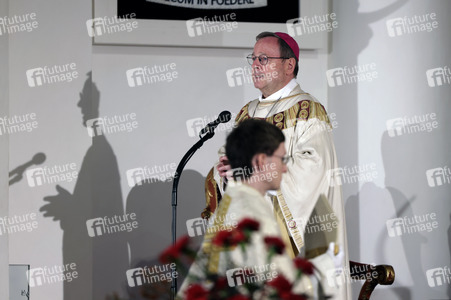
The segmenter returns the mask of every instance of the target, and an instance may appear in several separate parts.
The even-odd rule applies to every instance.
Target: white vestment
[[[264,119],[282,129],[286,139],[285,143],[287,154],[292,157],[292,161],[287,164],[288,170],[283,176],[280,190],[275,193],[278,206],[282,212],[286,227],[299,253],[305,256],[304,241],[304,230],[315,205],[321,194],[327,198],[339,222],[337,242],[344,254],[342,277],[349,273],[349,264],[346,233],[345,215],[340,182],[339,172],[329,119],[323,106],[311,95],[303,91],[293,78],[284,88],[264,99],[255,99],[242,108],[235,120],[236,125],[249,118],[255,118]],[[351,299],[350,278],[330,278],[333,270],[316,265],[327,273],[322,275],[333,283],[325,287],[329,293],[334,292],[334,299]],[[222,195],[225,184],[214,166],[214,178]],[[219,156],[225,155],[224,146],[219,151]],[[324,251],[309,257],[320,257]],[[269,204],[272,200],[268,194],[267,199]],[[333,281],[342,282],[334,285]],[[282,235],[284,230],[281,226]],[[313,260],[317,265],[318,261]]]

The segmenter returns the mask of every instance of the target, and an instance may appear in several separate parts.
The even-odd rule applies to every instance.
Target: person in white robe
[[[349,270],[345,215],[340,182],[340,170],[338,166],[329,118],[323,106],[311,95],[302,90],[296,80],[298,70],[299,48],[295,40],[285,33],[274,33],[264,32],[259,34],[252,54],[247,57],[252,66],[254,86],[261,91],[260,97],[250,102],[243,107],[235,119],[236,125],[250,118],[262,119],[282,129],[286,139],[285,145],[287,153],[293,159],[287,166],[287,172],[283,177],[280,189],[265,196],[266,201],[271,204],[285,242],[291,246],[288,251],[292,257],[300,255],[310,259],[321,257],[329,250],[329,245],[313,249],[304,243],[306,226],[319,197],[326,197],[339,223],[337,243],[334,247],[334,268],[317,265],[318,268],[324,270],[324,276],[329,276],[333,273],[343,278],[331,279],[344,284],[327,286],[334,299],[351,299],[350,280],[339,270]],[[215,211],[229,179],[227,175],[231,167],[223,146],[219,151],[219,160],[207,177],[206,187],[207,193],[207,207],[203,214],[204,218]]]

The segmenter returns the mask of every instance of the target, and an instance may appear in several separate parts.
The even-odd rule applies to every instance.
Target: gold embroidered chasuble
[[[274,101],[262,102],[257,99],[250,102],[241,109],[235,120],[236,125],[249,118],[258,118],[267,120],[282,129],[286,139],[285,144],[287,152],[293,159],[287,166],[289,171],[283,175],[281,190],[265,197],[267,202],[273,205],[274,214],[277,218],[280,230],[285,243],[293,245],[290,255],[294,256],[301,252],[304,256],[304,230],[316,202],[322,194],[327,198],[339,221],[338,244],[344,252],[344,266],[348,267],[348,256],[344,207],[341,192],[341,186],[333,183],[339,182],[339,175],[335,171],[338,167],[329,118],[323,106],[311,95],[302,91],[298,84],[288,96]],[[215,193],[223,194],[224,181],[219,175],[215,166],[210,177],[210,183],[216,182]],[[225,155],[224,146],[218,152],[219,156]],[[341,292],[347,294],[345,284]],[[345,295],[336,299],[346,299]]]

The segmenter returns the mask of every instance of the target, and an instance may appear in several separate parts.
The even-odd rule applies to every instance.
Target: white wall
[[[91,40],[86,34],[86,29],[80,21],[91,17],[91,2],[36,1],[31,3],[27,1],[10,1],[9,6],[9,17],[35,13],[38,26],[30,32],[24,31],[9,34],[9,71],[10,85],[9,116],[21,117],[32,113],[36,114],[37,127],[30,132],[24,131],[9,134],[10,142],[10,170],[29,161],[38,152],[45,153],[46,159],[42,166],[48,167],[70,163],[75,163],[79,169],[84,154],[90,142],[85,130],[81,125],[81,113],[76,106],[86,73],[91,70]],[[22,180],[10,186],[9,205],[9,218],[29,216],[36,213],[37,228],[30,232],[26,231],[10,233],[9,254],[9,264],[30,264],[32,268],[49,267],[62,264],[62,233],[59,223],[43,216],[39,209],[45,204],[43,197],[56,194],[55,184],[47,184],[33,188],[28,185],[25,173]],[[32,88],[27,85],[26,70],[40,67],[66,64],[76,62],[79,79],[68,83],[59,83]],[[31,299],[63,299],[63,284],[51,284],[31,289]],[[67,190],[72,191],[75,181],[60,183]]]
[[[8,216],[8,177],[5,175],[8,173],[9,163],[9,140],[8,135],[0,135],[0,155],[2,158],[0,161],[0,217]],[[8,74],[9,70],[8,66],[9,52],[9,45],[8,36],[2,35],[0,38],[0,68],[1,72],[0,83],[0,115],[3,116],[7,114],[9,105],[8,97],[9,87]],[[9,280],[8,265],[9,261],[8,244],[8,235],[2,234],[0,236],[0,253],[2,254],[0,257],[0,297],[7,299],[9,298]],[[0,1],[0,12],[8,12],[8,1]]]
[[[429,286],[426,272],[431,269],[449,267],[450,263],[450,184],[432,187],[428,185],[426,171],[435,168],[449,166],[449,119],[446,114],[450,109],[449,99],[451,88],[449,84],[433,87],[429,87],[426,75],[428,69],[449,66],[450,58],[448,50],[451,42],[449,34],[450,24],[448,16],[451,11],[450,3],[446,1],[425,2],[419,1],[381,1],[377,2],[361,1],[352,1],[344,3],[333,2],[341,26],[334,33],[329,68],[360,66],[374,63],[377,76],[372,82],[364,81],[329,88],[329,110],[337,112],[339,128],[334,132],[339,159],[342,167],[375,165],[375,172],[370,181],[361,180],[354,184],[344,183],[343,187],[346,204],[349,243],[351,248],[351,259],[359,261],[394,265],[397,278],[393,286],[376,288],[374,299],[444,299],[451,297],[449,284]],[[393,37],[388,36],[392,18],[421,16],[435,12],[438,29],[410,34],[404,31]],[[403,230],[401,235],[390,237],[386,223],[395,218],[418,218],[435,213],[437,227],[430,232],[410,233]],[[438,128],[421,132],[404,131],[392,133],[387,121],[397,118],[422,118],[427,114],[435,114]],[[413,125],[407,125],[410,131]]]

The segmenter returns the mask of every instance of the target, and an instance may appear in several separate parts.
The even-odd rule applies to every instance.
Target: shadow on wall
[[[447,265],[449,260],[449,254],[442,250],[448,248],[444,234],[448,225],[448,213],[451,208],[449,201],[450,186],[432,187],[427,176],[427,170],[441,165],[448,160],[449,155],[444,149],[449,149],[448,142],[443,137],[447,134],[444,129],[447,121],[443,118],[440,122],[440,128],[429,132],[416,132],[412,129],[419,124],[405,124],[402,130],[398,132],[384,132],[381,143],[385,174],[385,184],[391,196],[396,213],[392,218],[404,218],[402,227],[398,228],[398,237],[402,242],[402,248],[392,250],[401,252],[407,262],[406,270],[410,273],[413,283],[416,299],[439,299],[445,296],[445,288],[449,293],[449,287],[429,286],[426,270]],[[436,228],[430,226],[434,220],[439,224]],[[434,263],[430,263],[433,257]]]
[[[132,288],[126,272],[133,268],[159,266],[158,257],[160,252],[171,244],[171,202],[172,180],[145,182],[133,188],[127,198],[127,209],[124,213],[119,172],[116,156],[101,129],[101,121],[96,120],[99,116],[100,93],[89,72],[78,103],[83,116],[83,123],[92,139],[92,146],[87,150],[72,194],[57,184],[57,195],[44,197],[46,204],[40,208],[45,217],[52,217],[54,221],[59,221],[63,232],[63,264],[75,263],[79,278],[70,282],[64,282],[64,300],[97,299],[110,299],[114,295],[119,296],[128,294],[127,299],[169,299],[169,285],[162,281],[145,286],[147,294],[143,294],[138,286]],[[177,232],[179,237],[187,232],[186,220],[199,217],[205,202],[204,187],[205,177],[193,170],[185,170],[180,180],[178,198],[178,221]],[[194,237],[193,245],[200,245],[202,237]],[[137,221],[137,226],[127,226]]]
[[[83,160],[74,190],[72,194],[60,186],[56,185],[57,195],[43,198],[49,203],[41,207],[45,217],[52,217],[56,221],[60,220],[60,225],[63,231],[63,264],[75,263],[79,278],[70,282],[64,281],[64,300],[97,299],[105,299],[106,295],[110,295],[124,289],[124,275],[128,267],[128,254],[126,237],[124,232],[111,232],[111,226],[119,217],[123,218],[124,214],[118,166],[116,157],[105,136],[98,132],[92,132],[92,143]],[[99,117],[98,108],[99,110],[100,93],[92,79],[90,71],[85,82],[78,105],[81,109],[84,126],[89,126],[91,120]]]
[[[432,167],[440,165],[440,161],[447,160],[443,156],[443,147],[437,143],[442,133],[438,131],[407,134],[397,136],[391,135],[386,131],[382,137],[381,145],[385,174],[385,182],[386,188],[380,188],[372,182],[364,183],[358,195],[349,197],[346,206],[346,212],[353,211],[360,214],[365,221],[365,227],[370,231],[362,236],[362,251],[376,264],[392,264],[396,273],[396,279],[394,285],[385,288],[377,287],[374,294],[381,299],[440,299],[444,297],[445,291],[450,294],[450,286],[434,287],[429,286],[426,273],[428,269],[447,266],[451,252],[451,227],[449,223],[449,186],[442,190],[428,186],[426,171]],[[435,214],[438,222],[438,228],[432,227],[431,214]],[[425,257],[429,258],[433,257],[436,262],[433,266],[425,262]],[[361,206],[360,211],[355,209],[357,201]],[[446,248],[450,249],[450,255],[441,250]],[[441,234],[447,229],[447,239]],[[430,153],[425,158],[422,153]],[[429,145],[436,145],[433,150]],[[447,220],[444,225],[441,220]],[[440,207],[445,208],[442,212]]]
[[[171,198],[173,181],[152,181],[146,180],[140,185],[136,185],[130,192],[127,198],[127,213],[136,213],[138,221],[140,225],[138,229],[133,231],[128,235],[131,254],[131,268],[142,268],[147,267],[155,280],[154,282],[144,285],[137,285],[142,282],[142,277],[137,282],[132,281],[127,290],[131,300],[152,299],[169,299],[170,283],[163,282],[157,278],[168,278],[169,268],[159,263],[158,258],[159,254],[172,243],[171,231],[172,213]],[[177,224],[177,237],[185,235],[187,231],[186,220],[200,217],[200,213],[204,207],[205,200],[204,187],[205,177],[193,170],[187,170],[182,173],[179,184],[178,195]],[[202,241],[202,236],[191,237],[192,245],[197,248]],[[180,273],[177,280],[179,287],[183,280]]]
[[[408,0],[398,0],[378,10],[364,13],[359,12],[360,0],[345,1],[334,7],[335,2],[331,2],[332,7],[331,11],[336,13],[339,26],[333,32],[333,39],[331,45],[331,67],[336,68],[353,67],[359,64],[358,58],[360,53],[368,47],[373,35],[370,25],[383,19],[406,4]],[[351,167],[358,164],[358,141],[359,131],[358,114],[359,110],[358,83],[344,84],[345,77],[335,76],[328,79],[329,91],[328,113],[336,113],[340,125],[334,131],[334,137],[339,165]],[[358,198],[359,184],[348,184],[343,187],[343,196],[355,195],[345,201],[352,202],[352,205],[346,205],[346,219],[349,256],[350,260],[359,261],[361,256],[360,252],[361,240],[360,225],[362,221],[359,215],[360,202]],[[353,295],[358,296],[360,289],[360,285],[353,285]]]
[[[377,286],[371,298],[378,299],[392,299],[405,300],[412,299],[411,290],[407,287],[400,286],[400,282],[404,281],[400,268],[408,268],[399,261],[395,260],[390,254],[386,255],[387,248],[391,251],[398,251],[398,247],[402,247],[400,240],[391,240],[387,233],[386,225],[386,221],[394,218],[397,214],[393,204],[393,200],[387,188],[381,188],[372,182],[366,182],[362,186],[358,194],[348,197],[346,204],[346,213],[354,212],[349,216],[359,215],[363,221],[362,226],[367,228],[359,239],[361,244],[360,252],[364,253],[359,261],[370,264],[373,263],[377,265],[382,264],[393,265],[396,275],[395,281],[393,285],[385,287]],[[364,281],[359,281],[352,284],[353,290],[353,296],[357,297]],[[394,244],[389,242],[394,242],[396,247],[392,247]],[[359,203],[361,207],[359,210]]]

